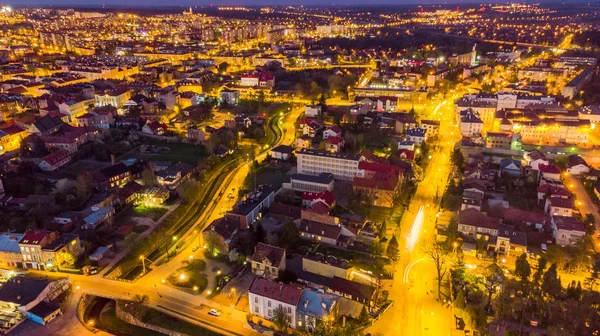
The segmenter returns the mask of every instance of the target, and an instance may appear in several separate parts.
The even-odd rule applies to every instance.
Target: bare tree
[[[498,265],[494,263],[487,267],[484,272],[484,276],[485,280],[484,285],[488,293],[488,298],[486,306],[487,311],[491,306],[491,300],[494,293],[496,293],[500,286],[505,280],[504,272],[502,270]]]
[[[435,265],[437,273],[438,285],[438,299],[442,298],[441,297],[441,286],[442,280],[446,274],[448,268],[449,258],[451,251],[448,246],[445,242],[439,242],[433,239],[423,242],[422,250],[428,257],[432,259]]]

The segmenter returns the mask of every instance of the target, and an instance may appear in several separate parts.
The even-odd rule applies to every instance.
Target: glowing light
[[[424,220],[424,206],[421,206],[413,222],[413,223],[410,234],[409,234],[407,243],[408,249],[408,250],[412,252],[418,240],[420,232],[422,228]]]

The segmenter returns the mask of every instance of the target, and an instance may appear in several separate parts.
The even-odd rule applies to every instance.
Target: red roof
[[[326,139],[325,138],[325,142],[330,144],[337,145],[342,144],[340,143],[344,142],[344,138],[337,136],[333,136]]]
[[[51,232],[43,231],[32,231],[27,233],[26,233],[23,238],[19,241],[19,244],[26,244],[37,245]]]
[[[550,165],[540,164],[539,167],[539,171],[543,173],[556,174],[560,174],[561,172],[560,168],[557,167],[557,166],[549,164]]]
[[[415,155],[415,151],[407,149],[402,149],[398,150],[398,156],[402,158],[404,155],[404,159],[412,161],[413,160],[414,160]]]
[[[303,290],[291,284],[282,284],[262,278],[256,277],[249,288],[249,293],[265,297],[294,306],[298,305]]]
[[[585,230],[585,226],[580,222],[576,219],[572,217],[557,216],[553,216],[553,221],[558,229],[560,230],[564,230],[584,232]]]
[[[397,171],[398,175],[400,172],[400,167],[399,167],[389,164],[372,162],[360,161],[358,166],[359,170],[362,170],[374,172],[389,173],[393,171]]]
[[[328,214],[330,210],[330,206],[325,203],[321,200],[319,200],[310,207],[310,211],[315,213],[324,214]]]
[[[167,129],[168,131],[168,126],[157,121],[152,121],[145,124],[153,131],[155,131],[161,128],[166,131]]]
[[[335,201],[335,197],[332,192],[328,191],[329,190],[325,190],[321,192],[303,192],[302,195],[302,200],[306,200],[312,202],[312,201],[320,199],[324,201],[327,205],[331,206],[333,205]]]
[[[340,127],[336,126],[331,126],[327,128],[329,130],[334,132],[338,134],[341,134],[342,133],[342,129]]]
[[[564,196],[568,196],[571,194],[564,188],[560,187],[551,185],[552,184],[545,184],[537,188],[537,192],[545,194],[548,193],[551,195]]]
[[[49,154],[45,156],[42,160],[46,162],[51,166],[55,166],[57,164],[70,156],[68,152],[64,150],[60,150],[56,151]]]
[[[11,126],[1,129],[0,130],[1,131],[11,135],[17,134],[26,131],[14,123]]]

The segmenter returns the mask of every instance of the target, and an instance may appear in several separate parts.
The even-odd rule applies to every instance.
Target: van
[[[547,245],[543,243],[541,245],[541,249],[542,253],[546,253],[547,251]]]

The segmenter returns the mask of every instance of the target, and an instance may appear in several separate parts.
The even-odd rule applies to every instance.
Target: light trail
[[[409,235],[407,238],[407,245],[409,252],[412,252],[418,240],[424,221],[425,216],[424,215],[424,207],[425,206],[421,205],[417,214],[413,222],[411,230]]]

